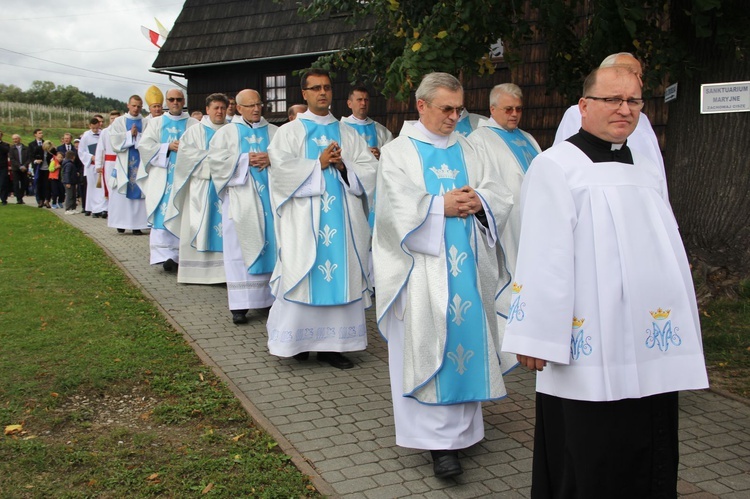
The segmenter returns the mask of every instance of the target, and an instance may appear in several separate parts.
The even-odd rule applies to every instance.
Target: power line
[[[125,12],[136,11],[142,11],[142,7],[136,7],[132,8],[116,10],[111,10],[95,12],[86,12],[74,14],[68,14],[48,16],[36,16],[29,18],[4,18],[3,21],[36,21],[44,19],[56,19],[70,17],[75,17],[77,18],[94,15],[108,14]],[[168,5],[184,4],[183,0],[178,2],[160,3],[159,6],[162,7]]]
[[[117,79],[105,78],[93,76],[72,74],[70,73],[60,71],[48,70],[26,66],[9,63],[3,63],[4,65],[40,71],[42,71],[45,73],[50,73],[61,74],[78,78],[86,78],[104,81],[122,82],[124,80],[118,76]],[[159,85],[163,84],[163,82],[157,82],[128,78],[135,83],[139,83]]]
[[[0,50],[27,57],[41,61],[55,64],[76,70],[89,72],[106,76],[117,78],[121,81],[123,80],[127,80],[135,82],[143,83],[146,81],[132,78],[124,76],[107,73],[88,69],[70,65],[29,55],[19,52],[14,51],[0,47]]]

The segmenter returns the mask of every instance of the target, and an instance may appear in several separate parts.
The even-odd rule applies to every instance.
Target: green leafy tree
[[[493,68],[486,56],[491,44],[500,39],[505,43],[505,60],[512,65],[522,64],[520,47],[531,36],[547,45],[549,57],[546,79],[550,91],[556,91],[571,103],[577,101],[583,77],[609,53],[631,51],[644,62],[645,95],[679,81],[678,99],[670,103],[665,156],[672,205],[690,253],[709,275],[750,277],[750,168],[746,152],[750,122],[750,113],[699,114],[700,84],[750,80],[748,61],[750,10],[747,0],[462,0],[451,1],[403,0],[313,0],[300,8],[300,13],[315,20],[333,14],[346,14],[348,22],[359,23],[365,33],[353,46],[319,59],[315,66],[345,71],[351,81],[362,81],[380,89],[385,96],[405,100],[424,74],[435,70],[466,76],[492,73]],[[721,278],[712,279],[732,283],[732,279]]]

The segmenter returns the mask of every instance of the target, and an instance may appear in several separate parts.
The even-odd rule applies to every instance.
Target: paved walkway
[[[518,369],[505,379],[510,396],[500,402],[484,404],[486,439],[463,453],[462,463],[466,472],[455,480],[434,479],[429,452],[396,447],[389,387],[386,344],[377,333],[372,309],[368,314],[370,343],[366,351],[350,354],[356,365],[354,369],[341,371],[312,359],[302,363],[270,356],[266,348],[265,316],[251,312],[248,325],[234,326],[227,308],[225,286],[177,285],[175,275],[148,265],[148,237],[119,234],[106,226],[106,221],[77,214],[65,216],[62,210],[54,210],[63,220],[76,227],[102,246],[141,289],[159,304],[166,316],[187,338],[201,358],[224,378],[255,420],[276,438],[282,448],[323,494],[333,497],[391,498],[400,497],[474,497],[529,498],[534,417],[534,374]],[[707,391],[681,394],[679,494],[689,498],[750,498],[750,405]]]

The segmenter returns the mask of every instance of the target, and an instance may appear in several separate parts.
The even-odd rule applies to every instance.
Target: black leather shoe
[[[163,269],[168,272],[170,272],[176,270],[178,265],[173,259],[168,259],[167,261],[163,262]]]
[[[125,229],[118,228],[117,231],[119,233],[125,233]]]
[[[100,218],[102,217],[101,213],[92,213],[92,215],[90,215],[94,218]]]
[[[354,365],[353,362],[339,352],[317,352],[317,359],[322,362],[327,362],[332,366],[339,369],[349,369],[355,366]]]
[[[234,324],[244,324],[248,322],[246,315],[248,311],[249,310],[235,310],[230,312],[232,312],[232,320]]]
[[[461,475],[463,472],[458,456],[458,452],[454,450],[432,450],[431,453],[433,460],[434,475],[438,478],[446,478]]]
[[[309,356],[309,352],[301,352],[293,356],[293,358],[299,361],[304,361],[308,360]]]
[[[133,235],[143,235],[143,232],[140,230],[137,229],[132,231]]]

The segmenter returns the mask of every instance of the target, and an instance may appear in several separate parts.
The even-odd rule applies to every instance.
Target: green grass
[[[208,497],[313,497],[319,494],[266,434],[257,429],[227,387],[202,365],[192,349],[95,244],[51,213],[8,204],[0,210],[0,296],[4,297],[0,317],[0,418],[3,427],[22,424],[23,432],[0,437],[0,489],[2,497],[101,497],[198,496],[209,487]]]
[[[3,123],[0,127],[3,133],[3,141],[10,144],[13,134],[19,134],[23,144],[28,145],[34,139],[33,132],[34,128],[41,128],[44,133],[44,140],[50,140],[55,147],[62,142],[62,137],[64,133],[68,132],[72,134],[73,138],[77,138],[88,129],[61,127],[51,127],[37,126],[33,127],[10,124]]]
[[[716,300],[701,310],[701,319],[706,360],[712,385],[729,391],[746,398],[750,398],[750,282],[746,281],[740,285],[739,294],[737,300],[723,299]]]

